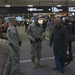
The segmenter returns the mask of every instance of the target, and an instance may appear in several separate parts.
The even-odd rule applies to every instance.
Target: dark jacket
[[[73,22],[72,20],[73,29],[72,27],[73,30],[73,34],[75,34],[75,20]]]
[[[74,34],[72,21],[68,20],[67,19],[65,26],[68,32],[69,37],[68,40],[69,41],[73,41],[74,39],[74,35],[73,37]]]
[[[66,25],[65,23],[68,33],[70,36],[73,35],[73,29],[72,31],[73,24],[72,26],[72,21],[68,20],[67,19]]]
[[[62,50],[67,49],[68,34],[66,28],[62,26],[59,27],[54,27],[52,32],[52,36],[51,34],[49,45],[52,46],[53,43],[53,45],[54,50]]]

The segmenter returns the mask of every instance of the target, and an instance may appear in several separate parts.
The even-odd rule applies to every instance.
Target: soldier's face
[[[35,23],[38,23],[38,19],[35,19]]]

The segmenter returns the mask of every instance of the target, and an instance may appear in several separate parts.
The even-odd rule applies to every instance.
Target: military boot
[[[21,73],[17,73],[17,72],[12,75],[24,75]]]
[[[23,73],[19,70],[21,69],[16,69],[18,70],[14,72],[13,75],[23,75]]]
[[[41,60],[37,61],[37,65],[41,67],[44,67],[44,64],[41,62],[39,61]]]
[[[35,63],[36,62],[32,62],[32,69],[35,69],[36,68]]]

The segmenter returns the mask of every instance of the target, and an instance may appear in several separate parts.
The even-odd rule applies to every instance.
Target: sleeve
[[[28,33],[26,34],[31,34],[31,26],[29,25],[26,31]]]
[[[51,47],[52,47],[53,39],[53,30],[50,38],[49,45]]]
[[[22,36],[20,37],[18,32],[17,27],[15,32],[17,33],[18,41],[22,41]]]
[[[43,26],[41,24],[41,28],[42,30],[40,39],[43,40],[45,38],[45,34]]]
[[[30,40],[34,40],[35,39],[31,36],[32,32],[31,29],[31,25],[29,25],[26,32],[27,32],[27,36]]]
[[[11,30],[13,34],[17,34],[16,28],[13,27]]]
[[[9,28],[8,27],[7,33],[7,37],[10,45],[10,43],[13,43],[11,35],[11,32]]]

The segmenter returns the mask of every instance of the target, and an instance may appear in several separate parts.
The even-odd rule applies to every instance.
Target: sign
[[[34,8],[28,8],[28,11],[43,11],[43,9],[42,9],[38,8],[40,9]]]
[[[39,7],[35,7],[27,8],[27,11],[30,12],[52,12],[52,7],[48,7],[43,6]]]
[[[68,12],[75,12],[75,7],[69,7],[68,10]]]
[[[31,7],[26,7],[22,6],[24,7],[16,6],[18,7],[13,6],[15,7],[7,7],[9,8],[4,7],[0,7],[0,14],[3,14],[8,13],[6,14],[10,13],[8,14],[12,13],[16,14],[14,13],[45,13],[58,12],[68,12],[68,7],[62,6],[64,7],[57,7],[53,6],[55,7],[47,6],[37,6],[33,7],[35,6]],[[70,10],[73,11],[75,11],[73,7],[72,10],[70,6]]]
[[[52,12],[67,12],[67,9],[69,8],[65,7],[52,7]]]

